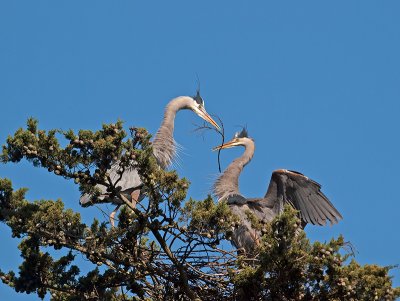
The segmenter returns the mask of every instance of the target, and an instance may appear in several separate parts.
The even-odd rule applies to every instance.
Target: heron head
[[[253,139],[248,137],[248,133],[246,128],[244,126],[243,128],[240,132],[236,132],[233,138],[229,141],[223,144],[213,148],[214,151],[222,149],[230,148],[238,146],[245,146],[248,141],[249,143],[249,140],[253,141]]]
[[[220,127],[212,118],[207,112],[205,108],[205,104],[203,99],[200,94],[199,90],[198,89],[196,95],[192,97],[192,102],[189,107],[193,112],[194,112],[200,117],[211,124],[219,131],[221,131]]]

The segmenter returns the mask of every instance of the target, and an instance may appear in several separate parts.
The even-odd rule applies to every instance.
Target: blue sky
[[[199,75],[207,110],[222,117],[229,138],[242,125],[246,124],[256,143],[256,155],[241,175],[240,186],[243,194],[250,197],[264,196],[272,170],[279,168],[298,170],[322,184],[325,193],[344,216],[344,220],[335,226],[326,228],[307,226],[306,231],[311,239],[324,241],[341,234],[354,245],[358,262],[387,265],[400,264],[399,210],[400,128],[400,22],[398,1],[254,1],[250,3],[243,1],[120,1],[116,2],[96,1],[2,1],[0,5],[0,144],[31,116],[38,118],[42,128],[98,129],[103,122],[114,122],[119,118],[125,121],[125,126],[144,126],[153,134],[159,126],[165,105],[174,96],[195,94]],[[195,123],[202,122],[193,113],[186,111],[177,115],[175,138],[185,148],[181,155],[180,175],[189,178],[192,184],[188,194],[198,199],[205,198],[218,172],[216,154],[209,150],[220,142],[218,137],[209,133],[203,138],[193,132]],[[0,177],[11,177],[15,187],[30,187],[28,198],[33,199],[63,199],[67,206],[79,211],[88,219],[101,213],[96,209],[83,209],[78,206],[79,191],[74,184],[25,164],[0,166]],[[16,248],[17,243],[4,225],[0,225],[3,244],[0,266],[6,270],[16,267],[20,261]],[[0,300],[38,300],[37,296],[16,294],[0,283]],[[222,154],[223,167],[241,153],[242,149],[231,149]],[[392,271],[395,285],[400,286],[400,269]]]

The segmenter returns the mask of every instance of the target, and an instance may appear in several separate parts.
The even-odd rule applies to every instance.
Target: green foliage
[[[283,213],[266,226],[258,254],[259,262],[257,263],[240,260],[241,268],[238,273],[233,273],[233,280],[237,289],[238,299],[243,300],[374,300],[394,300],[395,296],[400,296],[400,288],[392,288],[391,279],[388,275],[389,267],[380,267],[373,265],[360,266],[354,259],[347,265],[347,260],[351,254],[348,250],[349,244],[345,242],[342,236],[327,243],[316,242],[311,244],[300,227],[300,222],[294,209],[287,205]]]
[[[139,142],[144,146],[148,146],[150,136],[142,129],[136,129],[136,134],[134,138],[124,141],[127,133],[123,130],[121,121],[111,125],[104,124],[102,130],[94,132],[87,130],[80,130],[77,135],[72,131],[51,130],[47,132],[44,130],[38,130],[38,121],[32,118],[27,121],[27,129],[18,129],[14,135],[8,137],[7,144],[3,146],[3,151],[0,157],[0,161],[4,163],[13,162],[18,162],[24,158],[33,164],[34,166],[47,168],[49,172],[53,172],[56,176],[61,176],[67,179],[74,179],[75,183],[79,183],[81,192],[94,192],[94,184],[103,183],[107,181],[107,170],[115,161],[120,160],[122,170],[129,166],[136,157],[143,157],[151,153],[151,150],[144,152],[138,149],[134,149],[134,145]],[[62,136],[69,142],[63,149],[57,138],[57,134]],[[116,189],[115,187],[111,187],[110,190]]]
[[[201,228],[207,231],[214,230],[214,232],[225,232],[230,231],[232,226],[237,222],[238,222],[238,218],[232,214],[226,202],[220,202],[216,204],[209,195],[205,200],[201,201],[197,201],[190,199],[185,203],[180,220],[188,224],[190,230],[194,230],[199,231]]]
[[[81,214],[65,208],[61,200],[49,200],[29,201],[25,199],[26,189],[13,190],[11,180],[0,178],[0,221],[11,229],[13,237],[20,239],[19,249],[23,260],[17,271],[0,272],[0,279],[18,292],[35,293],[42,299],[49,292],[52,300],[63,301],[92,300],[393,300],[400,295],[400,288],[393,288],[389,272],[392,267],[381,267],[374,265],[361,266],[354,260],[348,243],[341,236],[326,243],[310,243],[302,229],[295,211],[289,207],[269,224],[263,223],[248,211],[247,218],[262,235],[260,247],[250,256],[226,247],[232,231],[241,221],[233,214],[225,202],[215,203],[210,196],[200,201],[186,198],[189,181],[180,178],[175,171],[164,171],[158,167],[152,154],[150,137],[144,129],[131,129],[131,136],[127,137],[121,122],[105,125],[98,131],[82,130],[78,132],[55,130],[46,131],[39,129],[37,120],[29,119],[26,129],[20,129],[8,139],[0,158],[3,163],[18,162],[23,159],[66,179],[73,179],[82,192],[96,192],[95,184],[103,184],[112,196],[120,197],[125,204],[120,211],[116,227],[111,227],[108,221],[94,220],[89,224],[82,223]],[[112,164],[119,164],[121,175],[130,167],[136,168],[143,182],[146,199],[135,206],[125,201],[119,193],[120,187],[108,180],[108,170]],[[82,257],[92,264],[86,269],[77,268]],[[93,202],[102,201],[94,197]]]

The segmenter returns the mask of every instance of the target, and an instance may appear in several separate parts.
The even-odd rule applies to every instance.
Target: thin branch
[[[183,267],[173,254],[159,232],[150,225],[150,229],[162,248],[166,253],[169,258],[174,264],[177,268],[179,272],[180,281],[181,281],[184,290],[188,297],[192,300],[201,300],[197,294],[191,289],[188,283],[188,277],[186,272]]]
[[[210,130],[215,131],[220,135],[221,135],[222,139],[221,145],[224,144],[225,138],[224,129],[224,125],[220,117],[216,115],[213,115],[211,116],[217,119],[218,119],[221,127],[221,131],[217,130],[216,128],[212,127],[208,124],[204,122],[203,125],[200,125],[194,124],[196,127],[197,128],[193,131],[196,132],[201,132],[203,135],[204,131]],[[217,159],[218,157],[218,164],[219,172],[221,172],[220,155],[221,149],[219,149]]]

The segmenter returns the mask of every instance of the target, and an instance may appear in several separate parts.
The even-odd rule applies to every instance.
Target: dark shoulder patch
[[[233,194],[235,195],[230,195],[227,199],[227,203],[229,204],[242,205],[246,204],[247,200],[246,198],[241,195],[237,194]]]

